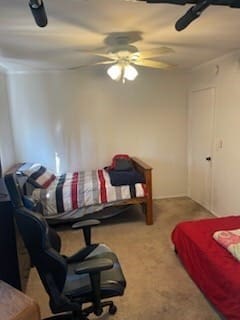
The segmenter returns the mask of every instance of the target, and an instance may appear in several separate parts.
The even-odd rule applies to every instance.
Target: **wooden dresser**
[[[32,299],[3,281],[0,281],[0,320],[40,320],[40,310],[38,304]]]

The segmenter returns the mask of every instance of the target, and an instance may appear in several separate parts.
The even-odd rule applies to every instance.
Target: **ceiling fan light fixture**
[[[138,70],[137,72],[136,68],[129,64],[125,66],[124,69],[124,73],[123,77],[127,79],[128,80],[132,81],[135,80],[138,75]]]
[[[113,65],[107,69],[107,73],[112,80],[118,81],[122,78],[122,82],[125,83],[125,79],[131,81],[135,80],[138,75],[138,71],[132,65],[128,64],[124,65],[118,63]]]
[[[115,64],[113,65],[107,69],[107,73],[111,79],[116,81],[120,80],[122,73],[122,66],[118,64]]]

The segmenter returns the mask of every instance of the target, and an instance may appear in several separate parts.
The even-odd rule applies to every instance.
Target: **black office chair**
[[[126,286],[126,282],[116,255],[106,246],[102,244],[90,244],[70,257],[63,256],[53,247],[49,233],[49,228],[47,223],[43,216],[24,207],[14,173],[4,177],[13,205],[16,222],[26,247],[30,255],[32,263],[37,269],[43,284],[49,296],[51,309],[54,314],[63,313],[47,319],[62,319],[87,320],[88,315],[93,312],[97,316],[101,315],[103,311],[103,307],[108,306],[110,314],[114,314],[118,310],[112,301],[101,301],[115,296],[122,296]],[[82,307],[84,303],[91,303],[91,305],[84,309]]]

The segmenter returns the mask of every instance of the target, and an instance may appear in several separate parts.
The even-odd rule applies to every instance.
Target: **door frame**
[[[215,168],[214,164],[215,160],[215,147],[214,149],[216,138],[216,87],[214,86],[208,86],[202,88],[196,89],[192,89],[188,94],[188,109],[187,114],[188,118],[187,123],[188,127],[187,132],[187,166],[188,170],[187,177],[187,193],[190,198],[191,190],[191,182],[190,171],[192,160],[192,152],[191,129],[191,120],[192,116],[191,101],[191,97],[194,92],[198,92],[207,90],[212,89],[213,99],[212,122],[211,146],[210,148],[211,164],[211,169],[209,173],[209,193],[210,191],[209,198],[209,208],[205,208],[208,210],[213,213],[213,200],[214,182]]]

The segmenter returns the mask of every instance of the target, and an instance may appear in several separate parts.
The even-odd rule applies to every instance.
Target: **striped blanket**
[[[44,214],[50,216],[88,206],[99,204],[110,203],[116,201],[138,197],[144,197],[146,194],[146,189],[144,184],[139,183],[130,186],[126,185],[115,187],[111,185],[109,174],[106,170],[95,170],[91,171],[84,171],[64,174],[58,177],[51,183],[47,189],[37,188],[33,191],[32,196],[34,202],[43,204]]]

